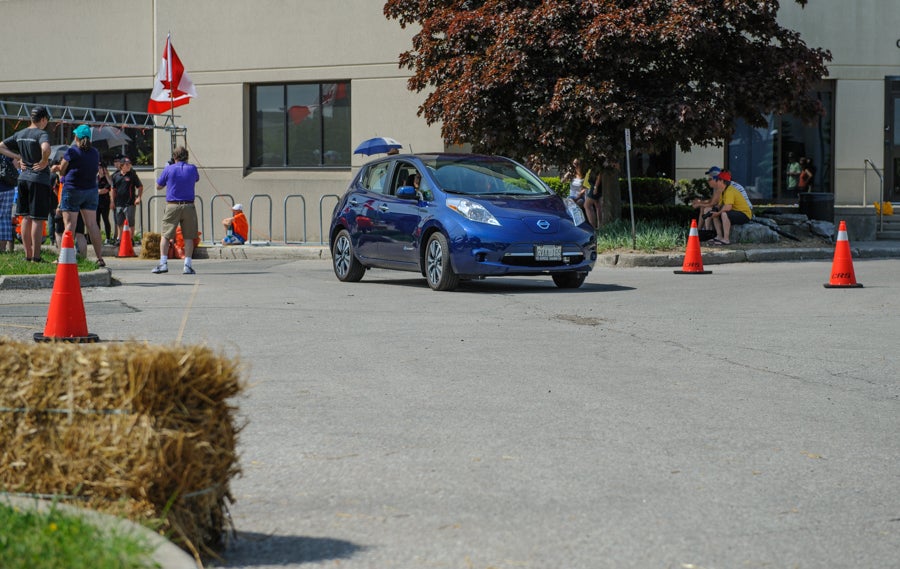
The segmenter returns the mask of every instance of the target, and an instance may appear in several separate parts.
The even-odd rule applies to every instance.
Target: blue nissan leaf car
[[[422,273],[433,290],[452,291],[462,279],[520,275],[549,275],[560,288],[579,288],[596,261],[596,235],[581,210],[572,200],[559,198],[533,171],[505,157],[467,154],[400,154],[372,161],[361,168],[334,209],[329,236],[335,275],[343,282],[359,282],[368,268],[374,267]]]

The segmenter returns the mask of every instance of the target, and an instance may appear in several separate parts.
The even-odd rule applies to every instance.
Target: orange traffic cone
[[[840,221],[838,234],[833,261],[830,282],[822,286],[828,288],[863,288],[862,284],[856,282],[855,272],[852,263],[852,253],[850,247],[845,221]]]
[[[705,271],[703,268],[702,258],[700,248],[699,233],[696,220],[692,220],[686,248],[686,252],[682,269],[674,271],[675,274],[711,274],[713,271]]]
[[[116,257],[135,257],[136,255],[133,246],[133,240],[131,230],[127,220],[125,219],[120,242],[119,250]]]
[[[97,335],[88,333],[83,301],[78,273],[73,235],[71,231],[66,231],[63,237],[45,329],[43,334],[34,333],[35,342],[44,342],[57,340],[83,343],[100,341]]]

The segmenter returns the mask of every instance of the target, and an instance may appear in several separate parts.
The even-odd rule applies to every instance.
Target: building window
[[[336,82],[332,83],[302,83],[257,85],[251,87],[251,107],[253,111],[250,128],[250,167],[263,168],[300,168],[349,167],[351,162],[350,121],[350,82]]]
[[[149,93],[145,91],[121,91],[117,92],[81,93],[19,94],[0,94],[0,100],[15,102],[92,109],[95,120],[113,122],[126,136],[113,139],[114,147],[102,140],[95,141],[94,146],[98,148],[104,161],[110,164],[114,155],[122,153],[127,156],[138,166],[153,166],[153,128],[128,126],[127,121],[127,114],[121,111],[146,114],[149,97]],[[80,113],[74,112],[75,122],[60,123],[51,108],[51,121],[47,129],[52,145],[67,144],[71,143],[74,129],[79,123]],[[19,130],[28,126],[20,121],[5,119],[0,127],[4,138]]]
[[[796,175],[790,176],[791,171],[790,164],[805,158],[811,162],[813,172],[812,191],[833,193],[833,139],[834,93],[833,82],[828,82],[815,92],[825,110],[825,115],[809,125],[792,115],[768,115],[768,125],[761,128],[750,127],[742,120],[736,121],[734,137],[728,143],[728,166],[735,180],[745,186],[754,203],[796,203],[798,198]]]

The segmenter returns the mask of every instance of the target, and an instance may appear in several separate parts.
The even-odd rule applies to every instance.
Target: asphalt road
[[[862,289],[826,289],[831,261],[716,265],[711,275],[674,275],[671,268],[597,269],[579,291],[557,290],[549,279],[513,278],[466,282],[456,293],[435,293],[415,275],[371,270],[360,284],[338,283],[328,261],[196,261],[197,277],[181,275],[177,261],[168,275],[150,275],[153,262],[115,259],[109,262],[122,286],[83,290],[89,330],[105,341],[138,340],[210,344],[244,361],[249,389],[238,403],[248,424],[241,437],[243,477],[234,481],[232,516],[239,532],[221,567],[460,568],[608,568],[897,567],[900,556],[900,417],[898,260],[862,260],[854,264]],[[43,327],[51,291],[0,291],[0,334],[28,340]]]

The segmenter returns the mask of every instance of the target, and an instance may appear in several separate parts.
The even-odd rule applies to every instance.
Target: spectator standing
[[[97,174],[98,194],[97,223],[99,228],[101,221],[106,234],[105,244],[113,244],[114,233],[111,229],[110,218],[111,194],[112,180],[109,171],[104,163],[101,161]]]
[[[576,202],[581,207],[584,201],[584,176],[582,171],[581,160],[575,157],[569,169],[560,180],[564,182],[569,181],[569,198]]]
[[[175,238],[177,227],[180,226],[183,234],[185,255],[183,274],[195,274],[192,264],[192,256],[194,245],[194,240],[198,235],[198,223],[195,205],[195,187],[199,179],[199,173],[195,165],[188,163],[189,154],[185,147],[177,146],[172,154],[174,162],[167,165],[162,172],[156,182],[156,191],[166,188],[166,206],[162,222],[162,233],[160,241],[160,264],[151,271],[155,274],[168,273],[167,262],[168,258],[169,242]]]
[[[813,192],[813,184],[815,173],[815,169],[812,163],[812,160],[806,157],[800,159],[801,172],[798,181],[798,192]]]
[[[13,207],[16,187],[18,183],[18,163],[5,155],[0,154],[0,253],[12,253],[14,249],[14,231],[13,220],[14,216]]]
[[[115,209],[115,221],[117,229],[117,240],[122,239],[124,223],[126,219],[133,233],[135,225],[135,207],[140,204],[143,190],[143,186],[137,173],[133,171],[131,161],[127,156],[121,159],[120,170],[112,175],[111,199]]]
[[[48,135],[45,130],[50,118],[49,113],[44,106],[34,106],[30,112],[31,122],[29,126],[0,142],[0,154],[21,162],[21,169],[18,182],[17,214],[23,217],[21,231],[26,261],[41,262],[41,244],[44,238],[43,233],[44,222],[48,219],[51,208],[51,198],[49,160],[51,149]]]
[[[788,195],[793,197],[797,192],[799,179],[802,169],[800,164],[793,152],[789,152],[787,156],[786,181],[786,186]]]
[[[243,211],[243,205],[239,203],[232,206],[232,216],[228,218],[223,219],[222,223],[225,228],[227,233],[222,243],[225,245],[238,245],[243,244],[247,241],[249,225]]]
[[[601,188],[602,172],[598,170],[593,179],[593,182],[585,189],[584,198],[584,207],[587,218],[595,230],[599,229],[601,220]]]
[[[91,145],[91,128],[85,124],[74,128],[75,141],[66,151],[57,170],[63,178],[63,187],[59,207],[62,212],[66,231],[76,232],[77,223],[80,215],[88,234],[100,267],[106,267],[102,252],[102,243],[96,217],[99,198],[96,174],[99,168],[100,157],[98,151]]]

